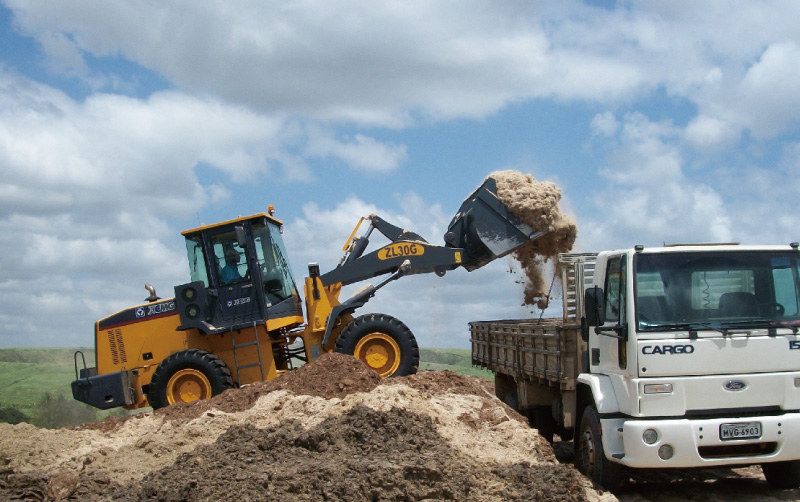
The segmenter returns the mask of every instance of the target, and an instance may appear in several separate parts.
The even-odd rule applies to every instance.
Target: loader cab
[[[192,282],[175,288],[178,310],[181,317],[181,329],[197,328],[204,333],[216,333],[262,323],[269,319],[302,316],[302,308],[281,235],[282,222],[265,214],[261,214],[214,225],[206,226],[184,232],[190,273]]]

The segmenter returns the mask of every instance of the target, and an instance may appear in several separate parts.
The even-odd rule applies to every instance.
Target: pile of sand
[[[551,448],[521,417],[494,397],[485,380],[443,372],[430,372],[384,381],[375,381],[373,372],[352,357],[332,353],[312,364],[270,382],[230,390],[210,400],[71,429],[47,430],[27,425],[0,424],[0,500],[145,500],[267,499],[356,501],[363,500],[554,500],[572,501],[595,500],[599,497],[584,476],[556,461]]]
[[[535,304],[540,308],[545,308],[549,301],[547,284],[544,278],[543,264],[560,253],[571,251],[577,236],[577,226],[574,220],[562,212],[559,204],[561,197],[561,190],[552,182],[538,181],[530,175],[511,170],[493,172],[490,176],[496,180],[498,198],[508,206],[511,212],[535,230],[547,232],[545,235],[518,248],[513,254],[520,263],[527,279],[524,292],[525,304],[531,305]]]

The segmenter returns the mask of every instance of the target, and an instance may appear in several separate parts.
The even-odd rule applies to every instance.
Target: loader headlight
[[[658,448],[658,453],[659,457],[663,460],[668,460],[672,458],[674,454],[673,446],[666,444]]]
[[[185,310],[186,316],[190,319],[195,319],[199,316],[200,312],[198,306],[194,305],[188,305]]]
[[[184,300],[188,302],[192,301],[196,298],[197,294],[197,293],[194,288],[188,287],[183,290],[182,295]]]

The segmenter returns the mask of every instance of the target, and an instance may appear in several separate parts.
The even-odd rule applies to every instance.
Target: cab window
[[[220,280],[220,284],[224,286],[245,280],[249,275],[248,267],[245,253],[243,249],[238,246],[236,235],[233,231],[212,235],[211,240],[214,257],[214,264],[217,268]]]
[[[605,292],[605,321],[618,322],[625,319],[625,308],[626,304],[625,299],[626,286],[625,281],[625,263],[624,256],[610,258],[608,262],[604,292]]]

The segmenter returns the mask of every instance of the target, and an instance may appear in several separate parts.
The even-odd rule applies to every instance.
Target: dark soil
[[[182,403],[156,410],[155,414],[160,415],[171,421],[186,421],[200,416],[207,411],[213,408],[230,413],[247,410],[252,407],[260,397],[276,390],[286,390],[298,395],[308,395],[326,398],[342,398],[351,393],[371,391],[381,383],[381,378],[359,360],[349,355],[334,353],[326,353],[310,364],[284,374],[268,382],[259,382],[237,389],[231,389],[209,400],[186,404]]]
[[[0,471],[0,501],[39,501],[62,500],[101,500],[120,488],[119,484],[111,480],[106,476],[94,471],[81,472],[79,476],[65,471],[49,477],[39,473],[15,473],[10,470]]]
[[[432,420],[399,408],[386,413],[358,405],[344,415],[327,419],[308,431],[295,422],[260,430],[250,425],[232,427],[214,443],[182,456],[172,466],[150,474],[142,480],[114,493],[115,500],[218,500],[379,501],[453,500],[460,501],[514,500],[577,501],[587,500],[579,476],[572,468],[556,464],[538,465],[488,466],[454,451],[438,433]]]

